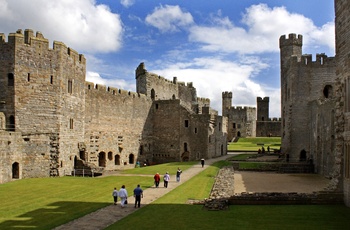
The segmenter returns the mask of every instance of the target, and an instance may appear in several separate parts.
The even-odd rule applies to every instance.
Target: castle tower
[[[227,92],[227,91],[222,93],[222,116],[228,116],[229,112],[230,114],[230,109],[232,105],[232,92]]]
[[[349,117],[344,114],[348,114],[350,110],[350,98],[348,89],[350,85],[349,80],[350,69],[349,65],[350,39],[349,41],[350,32],[349,28],[350,24],[350,2],[347,0],[335,0],[335,24],[336,32],[335,36],[336,40],[336,52],[337,74],[337,79],[339,79],[337,92],[342,92],[338,100],[336,108],[336,127],[335,127],[337,139],[336,140],[336,152],[337,156],[344,156],[344,159],[340,158],[335,159],[339,162],[339,165],[344,165],[343,172],[338,171],[335,180],[338,177],[343,178],[344,202],[350,208],[350,141],[349,137],[350,131],[349,125],[343,125],[345,124],[349,124]]]
[[[262,99],[261,97],[257,97],[257,121],[267,121],[269,118],[269,97],[265,97]]]

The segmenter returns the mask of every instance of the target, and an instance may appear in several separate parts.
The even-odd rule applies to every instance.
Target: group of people
[[[122,208],[124,208],[127,203],[128,205],[127,197],[128,199],[128,193],[124,185],[123,184],[119,191],[115,188],[114,189],[112,193],[112,194],[114,201],[114,205],[117,205],[118,197],[119,197],[121,201],[120,202]],[[143,199],[143,191],[140,186],[141,185],[137,185],[137,186],[133,191],[133,192],[135,199],[135,203],[134,207],[136,208],[136,207],[140,208],[141,200],[142,197]]]
[[[167,188],[168,186],[168,184],[170,180],[170,176],[168,172],[166,172],[163,177],[164,187]],[[158,188],[160,183],[161,178],[159,173],[157,173],[154,175],[154,179],[155,187]],[[179,167],[176,173],[176,181],[179,182],[180,182],[180,177],[182,173],[182,171]]]
[[[112,194],[114,201],[114,205],[117,205],[118,197],[120,198],[120,202],[122,209],[128,203],[127,199],[128,197],[128,193],[124,185],[123,184],[119,191],[115,187],[114,189],[112,193]],[[142,197],[143,199],[143,191],[140,186],[141,185],[137,185],[137,187],[133,190],[133,194],[135,198],[135,202],[134,206],[136,209],[136,207],[140,208],[141,200]],[[170,176],[168,172],[166,172],[163,177],[164,187],[167,188],[170,180]],[[155,187],[158,188],[161,180],[160,173],[155,173],[154,178]],[[182,171],[179,167],[176,173],[176,181],[180,183],[180,179],[182,172]],[[204,166],[204,159],[201,159],[201,164],[203,168]]]

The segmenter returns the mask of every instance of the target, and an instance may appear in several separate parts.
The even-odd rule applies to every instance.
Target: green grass
[[[350,208],[340,205],[331,206],[327,205],[290,205],[284,206],[274,205],[237,205],[231,206],[225,211],[207,211],[200,205],[189,205],[185,202],[190,199],[200,200],[208,197],[211,190],[214,178],[220,167],[229,163],[222,161],[210,166],[199,174],[151,204],[140,209],[109,227],[108,229],[244,229],[350,229]],[[112,176],[108,177],[92,178],[73,177],[51,178],[25,179],[7,183],[0,185],[0,229],[50,229],[103,207],[109,205],[113,202],[111,194],[114,187],[119,187],[124,183],[129,191],[138,184],[145,189],[153,184],[153,177],[127,176]],[[177,165],[184,170],[184,164]],[[176,164],[172,165],[177,168]]]
[[[208,197],[211,189],[214,178],[220,167],[227,164],[226,162],[218,162],[215,166],[211,166],[193,178],[154,202],[135,212],[107,228],[108,230],[119,229],[187,229],[267,229],[306,229],[310,230],[315,229],[350,229],[350,209],[342,205],[255,205],[238,205],[230,206],[228,210],[222,211],[210,211],[206,210],[200,205],[191,205],[185,204],[188,199],[203,199]]]
[[[85,215],[113,203],[112,195],[112,191],[114,187],[120,188],[124,183],[127,189],[133,189],[138,183],[144,189],[153,185],[153,178],[137,176],[133,177],[119,177],[111,176],[98,178],[78,177],[42,178],[25,179],[7,183],[0,185],[0,229],[25,228],[46,229],[50,229]]]
[[[229,143],[228,148],[229,151],[255,151],[257,152],[259,148],[261,149],[263,145],[264,147],[267,152],[267,147],[270,146],[270,150],[272,153],[273,149],[279,149],[281,145],[281,138],[279,137],[258,137],[256,138],[239,138],[238,142],[233,142]]]
[[[258,154],[240,154],[233,156],[227,159],[227,160],[232,161],[242,161],[246,160],[251,157],[258,156]]]
[[[153,175],[157,173],[157,172],[161,174],[162,175],[166,173],[167,172],[169,172],[169,174],[176,174],[178,167],[183,171],[191,167],[195,164],[199,164],[199,161],[193,161],[189,162],[175,162],[162,164],[149,166],[131,169],[121,171],[122,174],[136,174]]]

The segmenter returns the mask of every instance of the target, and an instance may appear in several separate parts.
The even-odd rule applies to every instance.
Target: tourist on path
[[[180,178],[182,171],[179,167],[176,173],[176,178],[177,182],[180,182]]]
[[[157,189],[159,186],[160,181],[160,177],[159,173],[156,173],[154,177],[155,185]]]
[[[204,166],[205,161],[203,157],[201,160],[201,164],[203,168]]]
[[[126,188],[125,190],[125,185],[122,185],[121,189],[119,191],[119,196],[121,199],[121,207],[125,207],[127,200],[128,194]]]
[[[133,193],[134,191],[135,203],[135,207],[134,205],[135,209],[137,205],[139,209],[140,208],[141,198],[142,197],[143,199],[143,191],[140,187],[140,185],[136,185],[138,186],[134,189]]]
[[[114,199],[114,205],[117,205],[118,193],[118,191],[115,187],[112,193],[112,195]]]
[[[167,171],[163,178],[164,180],[164,187],[167,188],[168,187],[168,183],[170,179],[170,176]]]

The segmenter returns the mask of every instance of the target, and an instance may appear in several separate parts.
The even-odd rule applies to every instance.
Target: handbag
[[[124,204],[128,204],[127,198],[124,203]]]

